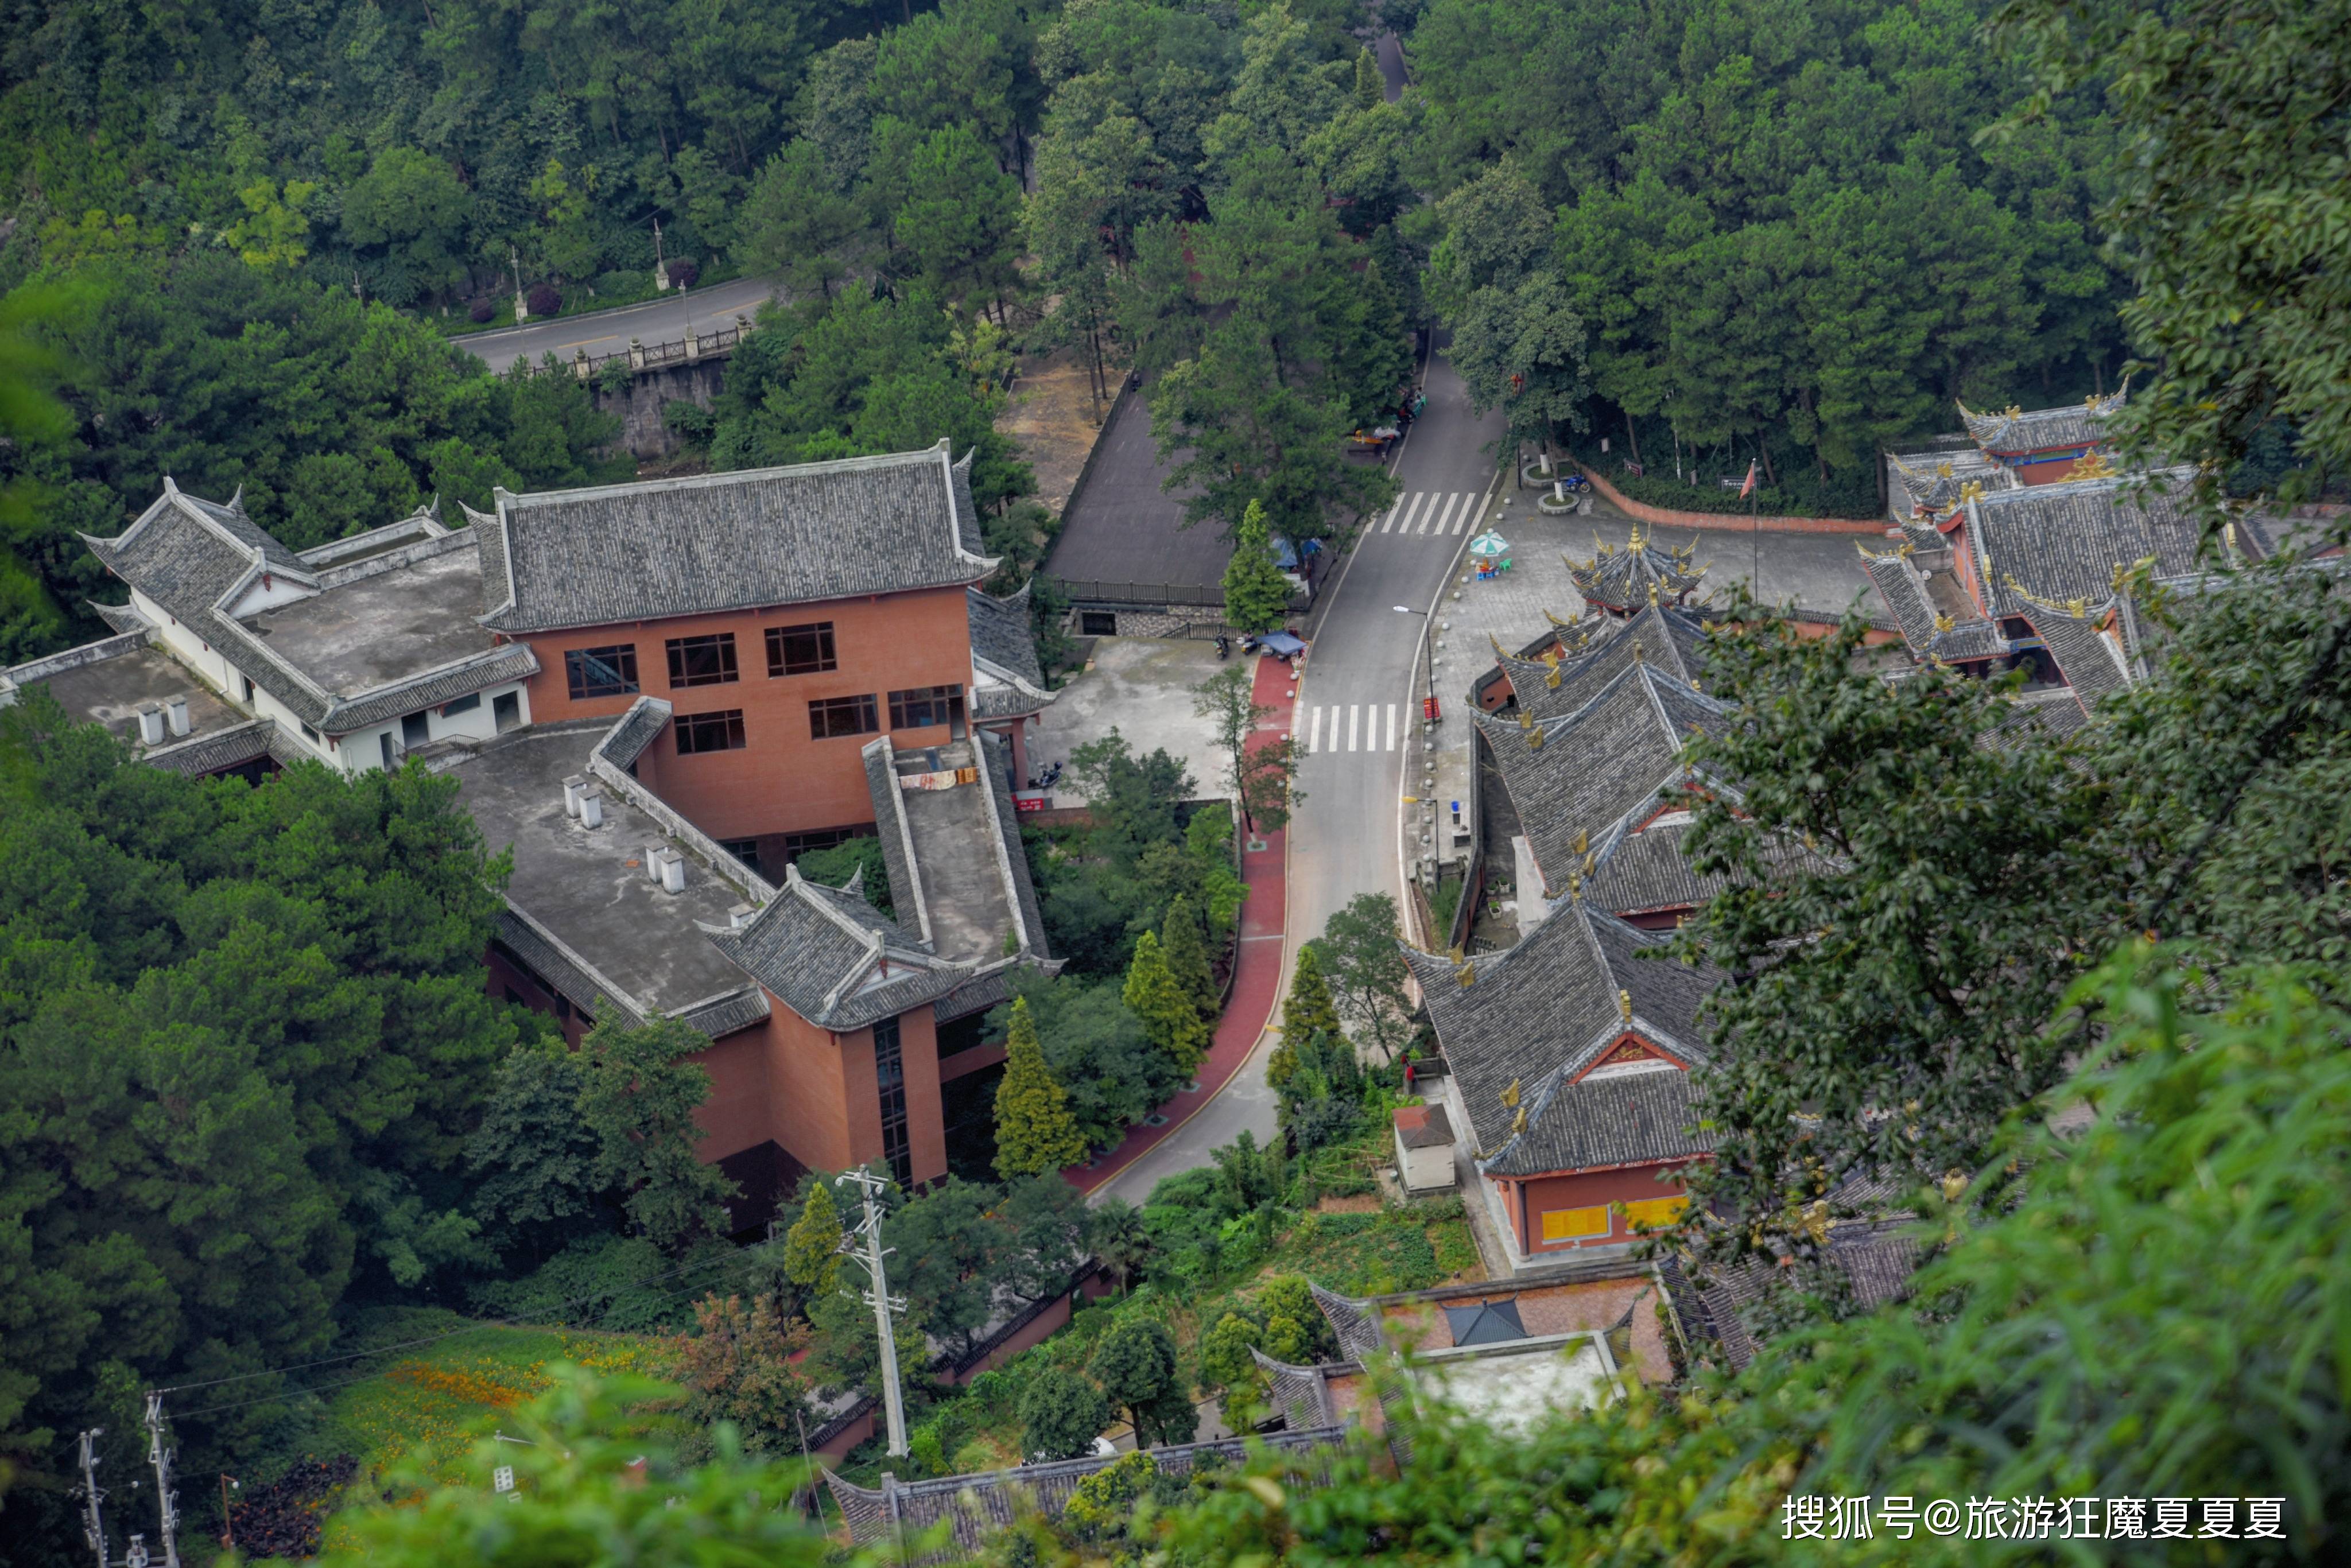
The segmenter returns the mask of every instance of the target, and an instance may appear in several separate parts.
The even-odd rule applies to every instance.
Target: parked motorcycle
[[[1220,633],[1215,640],[1218,662],[1224,662],[1228,658],[1230,648],[1228,639]]]

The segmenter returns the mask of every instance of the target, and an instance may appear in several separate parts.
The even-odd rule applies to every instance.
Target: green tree
[[[1103,1337],[1093,1356],[1092,1369],[1111,1406],[1124,1413],[1135,1429],[1138,1448],[1190,1441],[1196,1427],[1196,1413],[1179,1377],[1176,1347],[1167,1329],[1155,1319],[1131,1313],[1118,1320]]]
[[[1992,37],[2027,72],[2033,90],[1994,133],[2014,139],[2025,124],[2064,124],[2067,95],[2082,84],[2103,88],[2097,101],[2125,138],[2113,199],[2101,213],[2138,287],[2121,314],[2147,364],[2119,427],[2135,452],[2209,457],[2219,475],[2241,465],[2265,426],[2286,424],[2309,468],[2295,476],[2294,494],[2306,493],[2320,472],[2351,464],[2351,417],[2341,396],[2340,345],[2351,337],[2351,296],[2325,256],[2350,208],[2340,175],[2340,147],[2351,61],[2341,0],[2228,9],[2199,2],[2150,15],[2107,2],[2070,8],[2037,0],[2010,0],[1991,18]]]
[[[904,1292],[911,1310],[930,1333],[950,1343],[967,1357],[975,1349],[990,1319],[998,1285],[1004,1281],[1012,1238],[997,1210],[998,1190],[953,1176],[893,1209],[884,1221],[885,1242],[897,1249],[890,1275],[892,1289]]]
[[[1054,1170],[1009,1184],[995,1211],[1006,1235],[1001,1260],[993,1272],[995,1282],[1027,1303],[1066,1293],[1079,1266],[1084,1260],[1092,1229],[1085,1196]]]
[[[585,1080],[580,1062],[559,1038],[509,1052],[481,1110],[479,1124],[465,1141],[465,1162],[474,1182],[467,1207],[503,1251],[521,1245],[537,1262],[571,1239],[611,1195],[597,1176],[599,1141],[580,1113],[580,1100]]]
[[[1200,920],[1188,897],[1180,894],[1171,902],[1159,927],[1164,959],[1180,988],[1193,998],[1203,1018],[1214,1018],[1222,999],[1216,983]]]
[[[727,1232],[725,1205],[739,1189],[696,1153],[702,1134],[695,1116],[710,1092],[707,1071],[684,1059],[708,1048],[708,1039],[678,1020],[664,1019],[635,1028],[608,1013],[581,1042],[583,1082],[579,1102],[580,1117],[598,1142],[594,1177],[622,1194],[622,1206],[634,1229],[664,1249],[674,1250],[700,1237]]]
[[[1262,1417],[1268,1386],[1265,1375],[1257,1364],[1251,1351],[1262,1348],[1265,1330],[1259,1322],[1237,1312],[1228,1312],[1201,1338],[1198,1351],[1202,1388],[1220,1394],[1227,1426],[1243,1431]]]
[[[383,254],[423,293],[439,294],[456,281],[463,267],[457,251],[471,212],[472,197],[445,162],[416,148],[394,146],[378,153],[367,174],[342,193],[341,228],[352,246]]]
[[[1279,1092],[1297,1069],[1299,1052],[1320,1032],[1343,1037],[1336,1009],[1322,975],[1320,953],[1316,943],[1303,944],[1298,951],[1282,1011],[1282,1043],[1268,1061],[1268,1082]]]
[[[1085,1158],[1088,1150],[1069,1111],[1066,1092],[1047,1067],[1026,996],[1015,999],[1008,1017],[1007,1066],[997,1094],[997,1166],[1005,1177],[1050,1173]]]
[[[1195,1001],[1169,968],[1155,932],[1145,930],[1138,939],[1121,997],[1126,1007],[1141,1022],[1151,1041],[1168,1057],[1179,1072],[1191,1073],[1207,1051],[1212,1033]]]
[[[1118,979],[1092,980],[1067,974],[1048,984],[1040,977],[1015,983],[1019,997],[1029,1004],[1049,1077],[1062,1087],[1080,1144],[1089,1149],[1113,1146],[1127,1129],[1163,1104],[1184,1081],[1171,1060],[1150,1040],[1140,1021],[1123,1006]],[[999,1038],[1008,1024],[1009,1007],[990,1015],[990,1038]]]
[[[1050,1460],[1080,1458],[1092,1452],[1094,1439],[1111,1422],[1110,1404],[1094,1384],[1075,1372],[1050,1366],[1033,1378],[1020,1395],[1017,1413],[1021,1424],[1023,1454],[1029,1458]]]
[[[1319,968],[1338,1013],[1354,1038],[1378,1047],[1390,1060],[1410,1035],[1414,1010],[1408,988],[1409,977],[1399,948],[1400,923],[1395,900],[1385,894],[1363,894],[1328,919],[1322,936],[1313,943]]]
[[[841,1264],[840,1249],[843,1234],[839,1210],[827,1182],[820,1176],[810,1176],[806,1184],[806,1195],[799,1215],[787,1232],[782,1268],[789,1281],[813,1295],[831,1294],[837,1286]]]
[[[1152,1249],[1148,1231],[1142,1223],[1140,1212],[1123,1199],[1111,1195],[1091,1207],[1088,1248],[1114,1274],[1123,1293],[1135,1270],[1149,1258]]]
[[[739,220],[744,257],[751,267],[775,274],[796,294],[830,299],[836,285],[854,269],[867,239],[867,217],[862,204],[838,183],[819,144],[804,137],[790,143],[764,166],[754,182]]]
[[[1275,559],[1261,504],[1250,501],[1235,533],[1234,550],[1224,575],[1225,617],[1227,623],[1247,633],[1263,633],[1278,628],[1287,614],[1292,588]],[[1245,665],[1235,673],[1247,674]]]
[[[952,126],[932,132],[913,155],[907,174],[910,193],[895,213],[894,235],[929,286],[943,297],[968,303],[994,299],[998,305],[1018,277],[1014,263],[1019,249],[1021,213],[1019,187],[967,128]]]
[[[894,907],[886,861],[878,838],[862,834],[828,848],[803,852],[793,861],[804,879],[831,887],[842,887],[857,877],[860,894],[881,913],[894,918]]]

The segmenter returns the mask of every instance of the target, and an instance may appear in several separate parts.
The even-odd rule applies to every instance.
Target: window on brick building
[[[781,676],[836,670],[837,666],[832,623],[825,622],[767,628],[766,639],[769,675]]]
[[[755,871],[759,870],[758,841],[756,837],[718,841],[720,848],[747,867]]]
[[[815,701],[809,704],[812,738],[825,738],[876,733],[880,730],[877,704],[872,693]]]
[[[948,725],[954,738],[965,737],[964,688],[957,685],[894,691],[889,695],[892,728],[898,729]]]
[[[901,1186],[911,1186],[911,1161],[904,1070],[898,1019],[893,1018],[879,1022],[872,1028],[883,1151]]]
[[[666,646],[670,685],[674,688],[735,682],[739,678],[733,633],[717,634],[667,640]]]
[[[640,690],[635,645],[632,643],[566,651],[565,660],[569,695],[573,700],[636,693]]]
[[[677,752],[682,755],[744,748],[746,744],[742,710],[723,710],[716,712],[678,716],[674,722]]]

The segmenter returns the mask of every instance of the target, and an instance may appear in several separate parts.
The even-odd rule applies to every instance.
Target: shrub
[[[471,305],[468,312],[470,319],[475,323],[486,323],[493,319],[496,313],[496,304],[489,298],[476,298]]]
[[[531,315],[535,317],[555,316],[559,313],[562,299],[559,292],[549,283],[540,282],[531,286],[527,294],[527,305]]]
[[[699,266],[692,260],[677,259],[667,263],[667,274],[671,287],[678,288],[691,288],[699,280]]]

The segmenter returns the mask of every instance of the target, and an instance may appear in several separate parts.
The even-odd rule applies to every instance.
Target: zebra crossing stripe
[[[1311,709],[1310,736],[1307,748],[1310,755],[1319,751],[1320,747],[1323,709],[1318,705]]]
[[[1463,532],[1468,525],[1480,509],[1481,498],[1475,496],[1466,496],[1462,498],[1468,504],[1463,507],[1452,531],[1457,536]]]
[[[1399,531],[1405,533],[1413,532],[1413,522],[1420,512],[1425,502],[1428,500],[1428,493],[1422,492],[1414,494],[1410,500],[1408,508],[1399,521]]]
[[[1384,516],[1378,532],[1384,533],[1392,531],[1400,516],[1404,511],[1408,500],[1407,497],[1400,496]]]
[[[1348,727],[1346,750],[1352,753],[1357,749],[1359,706],[1351,704],[1348,708]]]
[[[1391,751],[1397,749],[1397,705],[1389,704],[1386,710],[1386,750]]]

